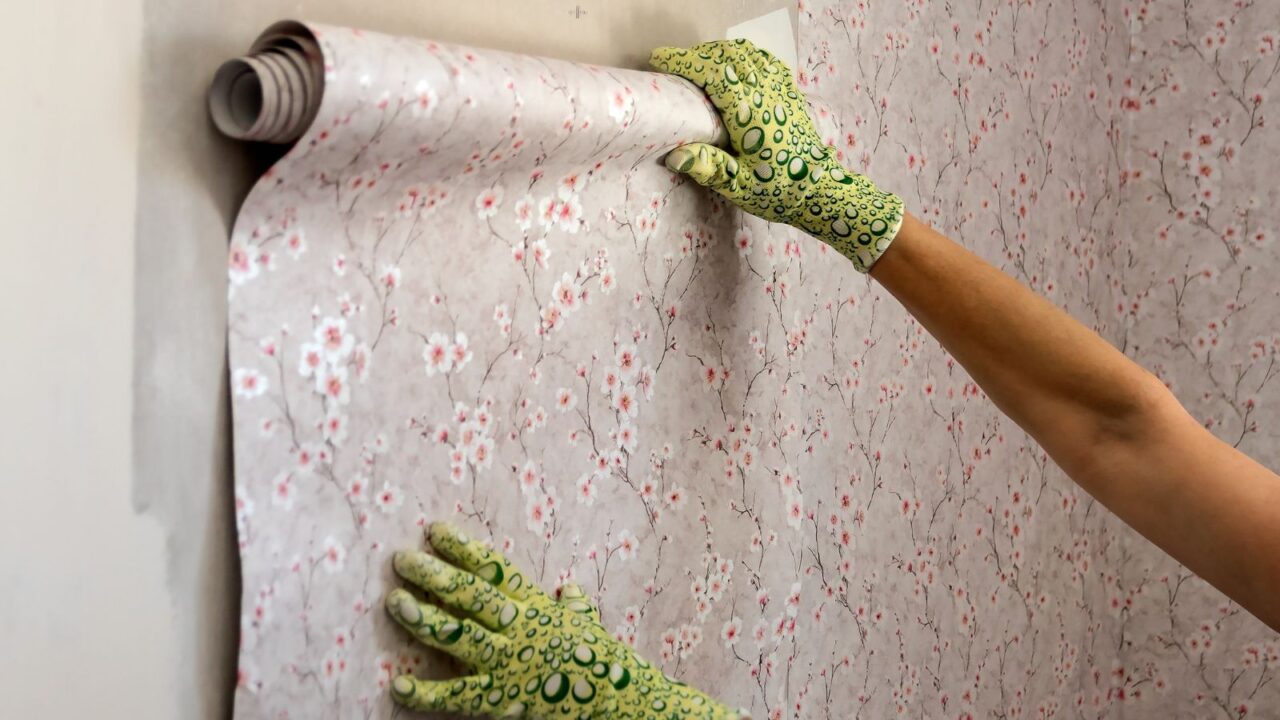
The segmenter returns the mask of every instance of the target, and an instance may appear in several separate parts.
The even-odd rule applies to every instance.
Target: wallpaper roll
[[[550,590],[574,577],[602,600],[606,622],[678,675],[751,705],[752,680],[720,681],[731,655],[685,667],[705,635],[718,635],[731,610],[727,584],[770,568],[734,569],[763,521],[746,519],[774,503],[726,480],[725,451],[706,448],[712,438],[730,432],[740,448],[764,442],[741,395],[748,371],[772,376],[774,358],[735,365],[748,346],[746,330],[722,315],[739,304],[728,271],[752,241],[737,212],[672,175],[660,163],[665,151],[683,142],[723,140],[719,118],[697,87],[671,76],[563,62],[347,29],[286,22],[269,27],[246,55],[219,68],[209,92],[210,111],[217,127],[234,138],[295,144],[254,187],[235,222],[228,261],[237,517],[244,589],[237,717],[387,717],[392,711],[386,685],[398,672],[448,673],[445,657],[416,646],[383,615],[380,598],[395,585],[388,562],[393,549],[420,546],[425,522],[447,518],[505,548]],[[757,378],[750,399],[774,404],[776,385]],[[759,348],[781,336],[779,328],[760,327]],[[710,523],[740,519],[722,540]],[[740,581],[742,603],[756,592]]]

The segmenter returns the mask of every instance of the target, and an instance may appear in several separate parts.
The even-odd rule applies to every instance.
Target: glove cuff
[[[904,219],[904,205],[900,196],[880,190],[864,176],[853,176],[853,182],[842,195],[825,226],[813,234],[850,260],[858,272],[867,273],[896,237]]]

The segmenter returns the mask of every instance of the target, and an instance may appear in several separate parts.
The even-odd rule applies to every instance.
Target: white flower
[[[574,276],[566,271],[553,287],[552,292],[552,301],[557,303],[565,314],[571,313],[579,307],[579,295],[581,290]]]
[[[423,351],[426,373],[429,376],[439,373],[446,373],[452,368],[453,358],[448,337],[442,333],[433,333],[427,341]]]
[[[724,642],[726,647],[732,647],[737,641],[741,635],[741,619],[735,616],[725,623],[722,629],[721,637]]]
[[[331,362],[340,362],[349,354],[355,343],[354,337],[346,331],[346,320],[342,318],[326,317],[316,328],[314,334],[316,341],[320,343],[321,348]]]
[[[750,254],[753,246],[753,236],[751,230],[746,227],[739,229],[735,236],[734,243],[741,257],[745,257]]]
[[[618,390],[614,393],[613,400],[613,409],[625,417],[636,417],[638,413],[639,404],[633,388],[625,385],[620,385]]]
[[[357,345],[353,352],[352,359],[356,372],[356,378],[362,382],[367,379],[372,361],[372,352],[370,348],[367,344],[362,342]]]
[[[350,399],[350,393],[348,380],[348,369],[344,366],[326,366],[323,371],[316,375],[316,390],[330,400],[339,404],[346,404]]]
[[[319,343],[305,343],[300,347],[299,368],[299,373],[304,377],[310,377],[316,374],[325,362],[322,347]]]
[[[610,117],[620,124],[624,124],[634,105],[634,97],[629,88],[619,87],[610,94],[609,99],[609,113]]]
[[[621,376],[624,381],[629,381],[633,379],[638,371],[637,358],[637,349],[635,345],[628,343],[620,346],[617,351],[615,359]]]
[[[391,265],[384,265],[382,273],[379,279],[383,287],[388,293],[400,286],[401,272],[398,267]]]
[[[345,549],[339,541],[332,536],[327,536],[323,542],[323,548],[322,563],[326,571],[331,574],[337,573],[342,569],[345,557]]]
[[[259,371],[249,368],[239,368],[234,373],[232,382],[236,395],[248,399],[257,397],[265,393],[269,386],[267,378]]]
[[[457,331],[454,342],[450,350],[452,357],[452,370],[459,371],[472,359],[473,355],[468,349],[468,340],[465,334]]]
[[[469,449],[469,459],[477,470],[484,469],[491,466],[494,448],[494,439],[487,437],[483,437]]]
[[[616,433],[616,439],[619,449],[625,450],[629,453],[634,453],[638,442],[638,435],[635,427],[630,421],[624,420],[620,425]]]
[[[341,445],[347,436],[348,426],[347,417],[335,407],[331,407],[323,422],[322,429],[322,435],[325,441],[336,446]]]
[[[363,503],[366,499],[365,495],[368,489],[368,478],[363,475],[357,474],[348,481],[347,492],[347,498],[354,503]]]
[[[538,202],[537,217],[539,225],[545,227],[555,224],[558,218],[560,201],[555,196],[549,196]]]
[[[582,224],[582,208],[581,204],[576,196],[572,196],[559,202],[556,207],[556,220],[561,229],[572,234],[576,234]]]
[[[531,195],[527,195],[515,203],[514,210],[516,217],[516,221],[521,230],[528,230],[532,225],[535,215],[536,210],[534,200]]]
[[[585,473],[577,480],[577,491],[576,495],[580,503],[588,507],[592,506],[597,493],[597,489],[594,480],[594,476],[590,473]]]
[[[286,250],[294,259],[298,259],[305,251],[307,246],[304,231],[300,228],[295,228],[286,234],[285,241]]]
[[[230,244],[228,259],[228,276],[233,286],[240,285],[258,275],[259,268],[255,258],[255,250],[239,238],[233,238]]]
[[[419,81],[414,88],[412,100],[412,113],[414,117],[427,118],[433,113],[438,103],[438,98],[436,92],[425,79]]]
[[[297,493],[292,480],[292,476],[289,472],[285,471],[278,474],[272,482],[271,496],[272,498],[272,505],[281,509],[287,512],[291,510]]]
[[[620,558],[624,560],[629,560],[635,557],[637,553],[639,544],[637,539],[629,530],[625,529],[619,533],[616,546],[618,550]]]
[[[527,527],[531,532],[540,533],[544,532],[551,516],[551,512],[542,499],[535,499],[527,504]]]
[[[684,488],[677,485],[668,490],[665,497],[670,507],[674,510],[679,510],[684,504],[687,498],[687,494]]]
[[[551,255],[551,251],[544,239],[538,239],[532,243],[531,249],[535,262],[540,268],[545,269],[548,267],[548,261]]]
[[[384,482],[383,488],[375,495],[375,503],[380,511],[386,514],[390,514],[396,510],[403,502],[403,496],[399,488],[393,485],[389,482]]]
[[[572,390],[567,388],[561,388],[557,391],[556,400],[556,408],[562,412],[568,412],[573,410],[576,406],[577,398]]]
[[[481,192],[475,199],[475,205],[477,212],[479,218],[483,220],[493,217],[497,212],[501,204],[503,193],[501,186],[495,186]]]

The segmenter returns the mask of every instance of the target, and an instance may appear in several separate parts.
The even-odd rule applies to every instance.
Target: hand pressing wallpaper
[[[649,670],[759,718],[1004,717],[1260,717],[1278,703],[1276,635],[1161,554],[1077,489],[888,295],[817,238],[749,215],[661,164],[677,144],[724,144],[715,109],[694,86],[670,76],[579,65],[313,25],[326,62],[324,102],[312,127],[246,200],[232,237],[229,274],[237,513],[244,591],[237,717],[390,718],[397,696],[443,702],[437,683],[484,673],[469,648],[462,668],[419,642],[431,610],[384,597],[401,575],[431,589],[418,548],[430,521],[447,520],[518,569],[541,614],[596,628],[612,654],[647,659]],[[842,168],[874,178],[878,188],[1067,310],[1161,376],[1214,432],[1275,467],[1276,288],[1264,279],[1279,266],[1277,198],[1267,161],[1280,147],[1267,116],[1276,86],[1275,6],[1160,2],[971,5],[802,3],[796,88],[808,96],[815,134]],[[518,679],[512,673],[490,688],[459,681],[467,702]]]

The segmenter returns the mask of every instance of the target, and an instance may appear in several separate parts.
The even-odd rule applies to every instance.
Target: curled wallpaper
[[[261,71],[279,74],[281,111],[258,137],[302,136],[249,194],[232,234],[228,268],[237,509],[244,591],[236,717],[383,718],[395,712],[385,690],[394,674],[449,675],[444,657],[415,646],[382,612],[392,550],[419,545],[425,522],[449,518],[503,549],[550,590],[572,579],[598,599],[605,625],[671,674],[765,717],[1258,717],[1279,702],[1276,636],[1132,533],[1072,484],[890,297],[813,238],[745,216],[661,167],[666,149],[720,136],[716,115],[693,86],[676,79],[311,24]],[[914,211],[1042,293],[1159,373],[1212,429],[1274,467],[1277,329],[1274,325],[1277,199],[1265,159],[1280,143],[1264,116],[1276,68],[1276,8],[1243,3],[1228,13],[1165,0],[1141,5],[1048,3],[972,7],[802,3],[799,80],[831,145]]]

